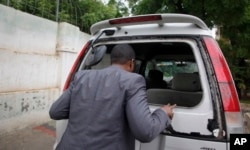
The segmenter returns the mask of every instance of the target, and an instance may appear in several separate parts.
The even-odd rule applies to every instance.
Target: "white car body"
[[[142,50],[143,48],[147,49],[147,53],[151,53],[149,48],[143,44],[154,45],[158,44],[161,47],[170,47],[176,45],[178,48],[178,43],[188,46],[192,53],[185,55],[186,53],[180,55],[174,54],[169,55],[162,50],[158,55],[156,51],[153,59],[140,61],[140,65],[144,63],[143,61],[152,63],[155,61],[178,59],[183,60],[192,60],[197,64],[198,74],[200,80],[202,96],[197,104],[191,107],[187,106],[178,106],[174,111],[174,117],[172,121],[172,126],[177,133],[165,131],[150,143],[141,143],[136,140],[136,150],[215,150],[229,150],[229,144],[230,134],[235,133],[243,133],[243,126],[238,97],[235,88],[230,71],[220,50],[216,45],[216,41],[213,39],[211,30],[206,25],[203,21],[196,17],[188,15],[176,14],[157,14],[153,15],[147,15],[123,18],[116,18],[111,20],[107,20],[97,23],[92,26],[91,31],[93,36],[89,46],[85,47],[82,51],[87,51],[86,55],[80,54],[83,58],[80,62],[76,62],[78,67],[71,69],[75,72],[80,69],[86,68],[85,62],[90,55],[91,50],[91,46],[96,47],[102,45],[106,45],[109,49],[113,44],[127,43],[135,46],[135,51],[141,56],[138,60],[144,57]],[[64,120],[62,121],[57,121],[57,140],[55,145],[59,142],[68,122]],[[154,103],[150,103],[150,107],[152,111],[161,106],[161,104]],[[108,60],[104,59],[100,62],[106,64],[98,66],[101,68],[108,64]],[[212,124],[207,123],[209,119],[214,119],[216,123]],[[212,127],[212,131],[208,130],[208,124],[212,126],[216,124],[216,128]],[[66,84],[66,89],[72,77],[71,75]],[[149,66],[140,66],[140,69]],[[216,50],[214,56],[210,55]],[[137,52],[137,48],[141,48]],[[145,70],[142,74],[146,74]],[[219,65],[216,66],[217,61]],[[228,98],[228,100],[223,99]]]

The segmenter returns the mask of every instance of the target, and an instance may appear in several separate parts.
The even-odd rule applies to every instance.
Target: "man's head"
[[[114,65],[118,65],[122,67],[124,69],[130,72],[132,72],[134,69],[135,53],[133,49],[130,45],[126,44],[119,44],[115,46],[114,46],[111,52],[111,64]]]

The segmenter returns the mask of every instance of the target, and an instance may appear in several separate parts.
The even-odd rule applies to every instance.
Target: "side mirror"
[[[101,45],[103,46],[100,46],[93,48],[90,55],[88,55],[86,62],[87,63],[85,63],[87,67],[90,67],[95,65],[99,63],[103,58],[106,52],[107,48],[105,45]]]

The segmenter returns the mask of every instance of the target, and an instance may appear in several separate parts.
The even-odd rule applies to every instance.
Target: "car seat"
[[[198,74],[188,73],[179,73],[174,76],[173,81],[172,89],[148,89],[147,92],[148,102],[151,103],[158,104],[162,104],[164,105],[169,103],[172,104],[177,104],[177,106],[190,107],[196,106],[196,105],[200,103],[203,95],[203,93],[201,89],[201,85],[200,80]]]
[[[161,71],[157,70],[150,70],[148,75],[147,84],[147,89],[158,88],[167,88],[167,82],[163,80],[163,73]]]

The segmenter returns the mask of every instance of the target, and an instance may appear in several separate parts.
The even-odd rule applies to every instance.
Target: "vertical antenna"
[[[56,0],[56,17],[55,15],[56,19],[55,17],[56,21],[57,23],[58,21],[59,16],[58,18],[59,15],[59,2],[60,4],[59,0]]]

